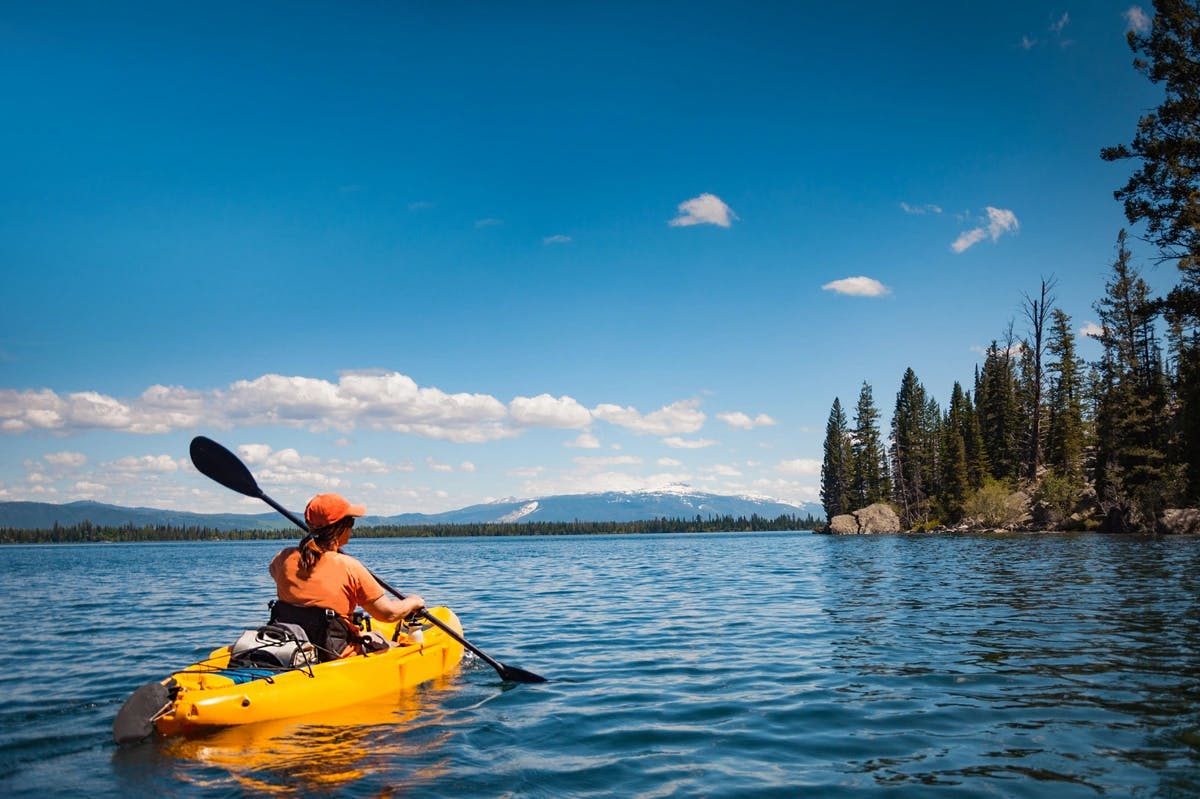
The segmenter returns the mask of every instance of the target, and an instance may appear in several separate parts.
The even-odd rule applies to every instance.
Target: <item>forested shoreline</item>
[[[1179,282],[1164,296],[1154,296],[1129,248],[1126,230],[1119,230],[1102,295],[1093,303],[1100,327],[1087,333],[1102,345],[1100,359],[1087,363],[1078,355],[1071,317],[1055,306],[1055,278],[1047,277],[1022,296],[1021,313],[991,344],[968,389],[955,381],[944,409],[910,367],[902,374],[887,442],[882,435],[872,387],[864,381],[851,423],[838,397],[834,399],[826,428],[820,496],[829,519],[877,503],[889,503],[909,531],[956,528],[1059,529],[1138,533],[1163,531],[1166,510],[1200,507],[1200,6],[1193,0],[1155,0],[1156,14],[1148,34],[1128,33],[1136,69],[1165,90],[1162,104],[1139,119],[1132,143],[1103,148],[1099,156],[1107,161],[1134,160],[1139,165],[1125,186],[1113,192],[1131,225],[1138,225],[1157,253],[1152,262],[1176,264]]]
[[[677,533],[755,532],[816,530],[824,526],[824,520],[812,516],[782,515],[769,519],[754,514],[750,516],[697,516],[691,519],[666,518],[623,522],[553,522],[495,523],[365,527],[355,530],[357,538],[421,538],[588,535]],[[125,543],[169,541],[289,540],[298,538],[297,530],[250,530],[234,531],[203,527],[145,526],[100,526],[85,523],[38,530],[0,528],[0,544],[93,543]]]

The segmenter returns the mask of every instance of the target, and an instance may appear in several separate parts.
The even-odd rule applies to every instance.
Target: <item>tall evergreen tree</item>
[[[885,451],[878,423],[880,414],[874,403],[872,387],[864,381],[860,393],[856,409],[854,430],[852,440],[852,494],[856,509],[889,499],[891,494],[891,486]]]
[[[1140,164],[1124,187],[1114,192],[1131,224],[1145,223],[1147,235],[1165,261],[1176,260],[1182,279],[1164,300],[1169,320],[1178,331],[1179,351],[1175,358],[1173,395],[1174,439],[1171,454],[1185,474],[1185,502],[1200,503],[1200,4],[1195,0],[1154,0],[1155,14],[1148,32],[1132,31],[1127,35],[1137,70],[1163,89],[1163,102],[1139,119],[1133,142],[1102,149],[1101,154],[1106,161],[1134,159]]]
[[[1118,251],[1104,297],[1094,305],[1103,329],[1100,340],[1104,350],[1100,364],[1101,385],[1097,421],[1096,486],[1108,514],[1110,530],[1149,530],[1161,510],[1173,499],[1174,487],[1166,457],[1165,388],[1154,324],[1157,315],[1148,287],[1132,263],[1124,229],[1118,235]]]
[[[991,476],[998,480],[1012,481],[1018,476],[1020,464],[1020,418],[1016,361],[1014,354],[1015,346],[1010,332],[1004,347],[993,341],[986,352],[984,364],[977,377],[975,392],[977,413]]]
[[[967,398],[959,382],[954,383],[950,404],[942,425],[941,448],[941,479],[940,504],[947,520],[955,523],[962,518],[964,506],[971,487],[969,472],[967,448],[964,431],[970,431],[970,416],[967,406]]]
[[[890,455],[892,470],[893,497],[900,510],[901,522],[909,528],[926,523],[930,518],[933,509],[931,491],[937,482],[935,453],[938,447],[937,425],[930,422],[930,411],[936,407],[910,367],[903,376],[893,416]]]
[[[838,397],[834,399],[827,424],[821,478],[820,496],[828,519],[855,510],[851,506],[851,454],[847,420]]]
[[[1060,309],[1055,309],[1052,315],[1047,352],[1052,360],[1047,363],[1048,385],[1047,419],[1048,423],[1046,454],[1047,465],[1066,478],[1071,488],[1078,488],[1083,483],[1084,418],[1083,413],[1084,391],[1082,369],[1083,363],[1076,353],[1074,335],[1070,326],[1070,317]]]

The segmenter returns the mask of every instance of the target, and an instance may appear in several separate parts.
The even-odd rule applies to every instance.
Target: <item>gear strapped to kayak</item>
[[[392,695],[455,671],[462,658],[461,625],[453,611],[442,607],[428,609],[440,624],[413,628],[404,623],[364,619],[357,631],[366,654],[323,660],[304,628],[283,620],[241,633],[236,643],[216,650],[208,657],[161,680],[141,686],[128,699],[113,722],[113,738],[119,744],[135,743],[156,732],[166,735],[202,733],[219,727],[273,720],[326,711]]]

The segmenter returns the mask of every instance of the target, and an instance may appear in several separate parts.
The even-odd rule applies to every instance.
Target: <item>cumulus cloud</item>
[[[543,237],[543,244],[547,245],[571,243],[572,239],[570,236],[559,234]]]
[[[751,430],[758,427],[771,426],[776,424],[775,420],[767,414],[760,414],[753,418],[743,412],[738,412],[717,413],[717,418],[733,427],[747,430]]]
[[[995,242],[1005,233],[1015,233],[1019,228],[1019,222],[1013,211],[989,206],[986,209],[987,223],[962,233],[951,245],[951,249],[956,253],[961,253],[978,243],[988,238]]]
[[[447,473],[451,472],[455,469],[451,464],[438,462],[437,460],[432,457],[426,457],[426,463],[429,469],[436,472]]]
[[[1149,32],[1152,26],[1151,19],[1141,6],[1130,6],[1122,15],[1126,21],[1126,32],[1131,31],[1140,34],[1145,34]]]
[[[832,281],[823,285],[821,289],[849,296],[873,297],[884,296],[890,293],[890,289],[875,279],[863,276],[858,276]]]
[[[37,432],[66,436],[93,430],[146,434],[195,429],[287,428],[340,433],[339,442],[353,430],[387,431],[459,443],[482,443],[519,436],[529,428],[581,430],[573,446],[595,448],[600,444],[588,428],[598,420],[644,435],[664,436],[696,433],[707,421],[698,399],[680,400],[645,414],[634,407],[605,402],[590,410],[569,396],[519,396],[507,403],[484,393],[449,393],[437,388],[421,386],[403,373],[380,371],[343,372],[336,381],[310,377],[268,374],[207,391],[154,385],[135,398],[117,398],[90,391],[61,395],[49,389],[0,389],[0,433],[15,435]],[[265,444],[242,444],[240,454],[253,467],[276,455]],[[761,415],[754,424],[766,423]]]
[[[633,407],[624,407],[613,404],[599,404],[592,412],[596,418],[627,429],[638,434],[663,436],[672,434],[697,432],[703,426],[706,416],[699,408],[699,400],[682,400],[663,407],[658,410],[644,416]]]
[[[663,468],[672,467],[678,467],[683,465],[683,463],[673,458],[665,457],[661,457],[656,461],[656,465]]]
[[[714,194],[704,193],[698,196],[680,203],[677,208],[679,215],[668,223],[672,226],[690,226],[702,224],[710,224],[728,228],[737,217],[730,207]]]
[[[940,214],[944,211],[940,206],[933,204],[929,204],[911,205],[906,202],[901,202],[900,206],[905,213],[912,215]]]
[[[573,458],[573,462],[586,469],[596,469],[624,465],[639,465],[643,462],[641,458],[633,455],[616,455],[614,456],[578,456]]]
[[[597,437],[589,432],[583,432],[575,439],[566,443],[567,447],[586,449],[595,449],[600,447],[601,445]]]
[[[532,398],[516,397],[509,405],[509,412],[514,421],[522,425],[536,427],[576,429],[585,427],[591,424],[592,416],[590,412],[571,397],[565,396],[556,398],[545,393]]]
[[[687,439],[677,436],[671,436],[662,439],[663,443],[672,448],[679,449],[698,449],[705,448],[716,445],[719,442],[709,439]]]
[[[815,475],[820,473],[821,469],[821,462],[817,460],[800,458],[781,461],[777,464],[776,469],[779,473],[785,474],[804,475]]]
[[[71,469],[83,467],[89,459],[84,454],[76,452],[62,451],[63,452],[50,453],[43,456],[43,459],[48,463],[54,466]]]
[[[118,472],[138,474],[143,473],[174,473],[185,467],[185,462],[178,460],[167,455],[146,455],[139,457],[135,456],[125,457],[108,463],[106,467]]]
[[[1100,338],[1104,333],[1104,328],[1096,322],[1088,321],[1081,327],[1079,331],[1082,335],[1093,338]]]

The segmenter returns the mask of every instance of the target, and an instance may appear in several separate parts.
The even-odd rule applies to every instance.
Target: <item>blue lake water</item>
[[[500,661],[551,677],[547,685],[506,685],[481,661],[388,705],[359,708],[348,721],[313,720],[198,740],[157,740],[120,750],[110,742],[111,721],[129,692],[199,658],[264,620],[272,586],[265,569],[281,542],[0,547],[0,602],[8,638],[0,652],[0,796],[182,797],[283,796],[677,797],[840,796],[1175,797],[1200,795],[1200,539],[1047,535],[838,537],[779,534],[355,540],[349,549],[394,586],[456,609],[472,642]]]

